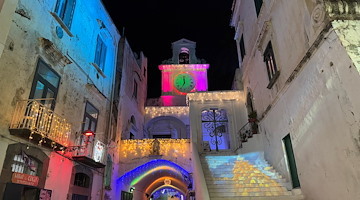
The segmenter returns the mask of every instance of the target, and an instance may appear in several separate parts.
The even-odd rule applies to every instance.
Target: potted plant
[[[249,113],[248,117],[248,121],[251,122],[257,122],[257,112],[255,111],[251,111],[253,112]]]
[[[255,122],[253,122],[251,126],[252,132],[252,134],[257,134],[258,132],[258,124]]]

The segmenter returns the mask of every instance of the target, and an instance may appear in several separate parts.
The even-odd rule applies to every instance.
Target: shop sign
[[[103,159],[105,151],[105,144],[99,141],[97,141],[94,148],[93,160],[97,162],[101,162]]]
[[[12,177],[12,183],[27,185],[33,186],[37,186],[39,181],[39,177],[38,176],[34,176],[27,174],[25,174],[21,173],[13,172]]]

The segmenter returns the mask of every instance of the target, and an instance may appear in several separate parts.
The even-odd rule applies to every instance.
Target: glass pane
[[[89,124],[90,126],[90,120],[87,116],[85,119],[85,120],[84,124],[85,122],[84,127],[84,131],[89,129],[90,128]]]
[[[33,97],[34,99],[38,99],[43,98],[43,95],[42,97],[44,89],[44,84],[40,83],[42,82],[37,81],[35,91]]]
[[[91,126],[90,131],[91,129],[94,133],[95,131],[96,122],[92,121],[91,124]]]
[[[39,61],[39,65],[38,74],[46,80],[52,85],[57,88],[59,83],[59,76],[57,75],[52,71],[51,71],[49,67],[45,65],[42,61]]]
[[[89,115],[95,119],[99,118],[98,117],[98,110],[90,104],[88,102],[86,105],[86,113],[90,114]]]
[[[45,96],[46,99],[54,98],[54,92],[49,89],[48,90],[46,94],[46,98]],[[44,104],[45,106],[50,108],[52,104],[53,100],[46,100]]]

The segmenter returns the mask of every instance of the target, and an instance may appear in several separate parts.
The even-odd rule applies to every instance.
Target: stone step
[[[284,187],[248,187],[240,188],[236,187],[226,188],[221,188],[215,187],[217,188],[209,188],[212,190],[209,192],[218,193],[227,193],[244,192],[288,192],[288,190]]]
[[[209,193],[210,197],[226,197],[243,196],[292,196],[292,193],[288,191],[272,192],[273,191],[267,192],[263,192],[259,191],[261,192],[230,192],[226,193],[222,192],[211,192]]]
[[[224,197],[210,197],[210,200],[301,200],[305,199],[303,195],[297,195],[295,196],[278,196],[274,197],[268,196],[258,196],[246,197],[242,196]]]
[[[269,184],[275,182],[280,184],[282,183],[286,183],[286,179],[267,179],[263,180],[255,179],[243,179],[225,178],[221,178],[207,177],[205,178],[206,182],[210,183],[210,181],[234,181],[239,184],[257,183],[260,184],[260,183],[265,184]]]

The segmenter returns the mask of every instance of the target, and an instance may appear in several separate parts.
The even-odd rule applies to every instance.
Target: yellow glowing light
[[[233,100],[238,101],[243,100],[243,96],[241,92],[233,90],[234,91],[228,91],[210,92],[206,92],[188,93],[187,96],[187,100],[188,102],[195,101],[202,101],[200,102],[207,101],[220,101]]]
[[[152,118],[160,116],[169,116],[169,115],[181,117],[182,116],[188,116],[189,114],[189,107],[187,106],[172,106],[160,107],[148,106],[150,107],[145,107],[145,111],[146,115],[148,115]]]

